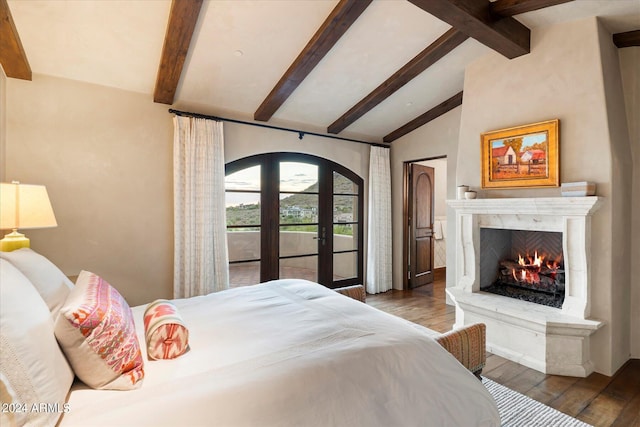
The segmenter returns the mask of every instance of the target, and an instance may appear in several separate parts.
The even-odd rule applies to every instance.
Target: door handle
[[[316,236],[313,237],[314,240],[318,240],[321,242],[322,246],[324,246],[326,241],[326,228],[324,227],[322,227],[321,236],[322,237]]]

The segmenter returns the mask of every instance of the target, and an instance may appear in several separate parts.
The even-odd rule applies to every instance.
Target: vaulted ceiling
[[[7,76],[30,80],[32,72],[149,94],[150,102],[172,104],[175,108],[245,120],[252,120],[377,142],[390,142],[462,103],[464,68],[478,57],[491,53],[512,61],[536,48],[530,37],[531,29],[599,15],[619,46],[639,45],[640,0],[355,0],[0,0],[0,60]]]

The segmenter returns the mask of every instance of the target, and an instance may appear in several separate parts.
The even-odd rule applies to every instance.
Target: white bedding
[[[174,301],[190,331],[190,351],[175,360],[148,361],[144,347],[143,306],[133,307],[137,329],[145,360],[145,378],[141,389],[129,391],[91,390],[80,384],[74,385],[68,401],[71,410],[62,417],[61,426],[359,426],[500,426],[499,415],[493,399],[480,382],[437,343],[407,322],[313,283],[300,280],[281,280],[254,286],[234,289],[200,297]]]

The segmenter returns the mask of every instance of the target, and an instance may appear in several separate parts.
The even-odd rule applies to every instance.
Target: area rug
[[[501,417],[502,427],[592,427],[592,426],[534,400],[524,395],[499,384],[487,378],[483,377],[482,382],[495,399]]]

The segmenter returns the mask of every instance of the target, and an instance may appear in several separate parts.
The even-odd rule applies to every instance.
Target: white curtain
[[[373,294],[387,291],[392,288],[392,246],[391,223],[391,193],[390,160],[388,148],[372,146],[370,154],[369,177],[368,218],[368,238],[366,292]]]
[[[229,288],[228,253],[226,234],[226,219],[224,181],[225,177],[223,127],[221,122],[204,119],[175,116],[174,121],[174,298],[183,298],[210,293]]]

